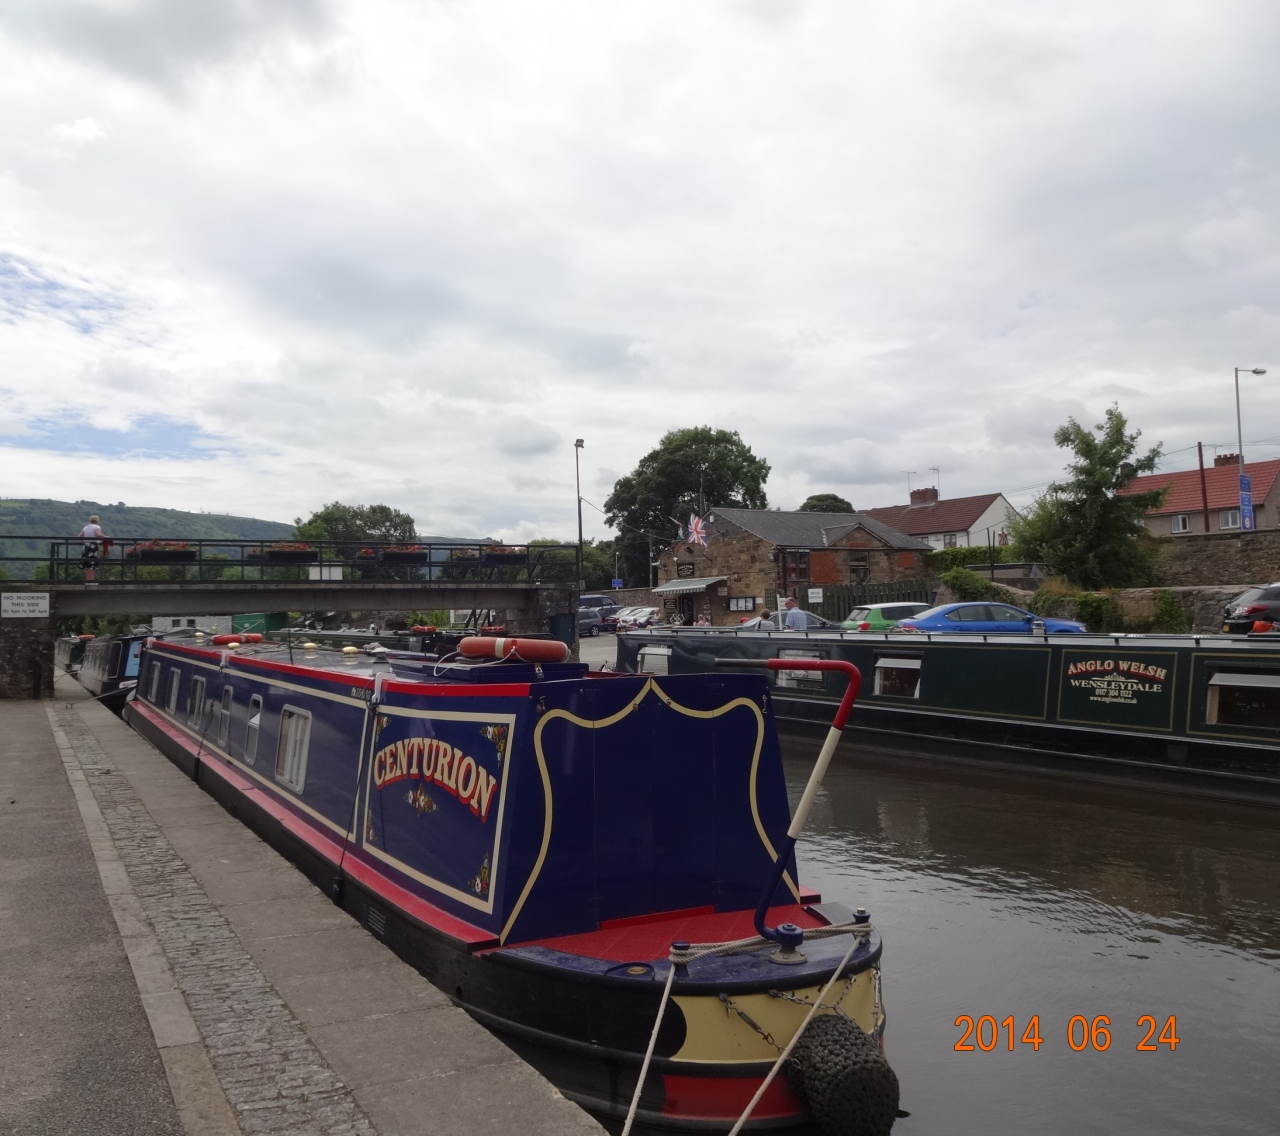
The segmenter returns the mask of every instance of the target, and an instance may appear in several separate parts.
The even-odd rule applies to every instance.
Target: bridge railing
[[[337,584],[460,582],[524,584],[572,583],[581,579],[578,545],[547,542],[513,545],[484,542],[473,543],[188,539],[127,537],[99,541],[95,570],[96,582],[105,586],[164,583],[195,584],[278,582]],[[12,579],[66,583],[85,582],[85,569],[91,566],[81,539],[42,536],[0,535],[0,565]]]

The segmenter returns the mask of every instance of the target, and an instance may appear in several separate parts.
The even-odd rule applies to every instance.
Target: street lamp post
[[[583,559],[583,536],[582,503],[580,488],[580,469],[579,456],[584,444],[584,440],[580,438],[575,440],[575,481],[577,501],[578,549],[579,577],[579,587],[585,586],[582,579]]]
[[[1266,375],[1265,368],[1243,368],[1235,367],[1234,378],[1238,441],[1239,499],[1240,527],[1242,531],[1252,531],[1254,527],[1251,482],[1245,471],[1245,462],[1243,450],[1241,409],[1239,387],[1239,376],[1242,371],[1256,375]]]

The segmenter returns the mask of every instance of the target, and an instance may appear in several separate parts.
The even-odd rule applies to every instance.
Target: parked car
[[[615,614],[622,608],[612,598],[598,594],[589,594],[580,596],[579,604],[580,608],[588,608],[599,611],[602,616]]]
[[[1251,588],[1237,596],[1226,605],[1224,610],[1222,632],[1234,634],[1246,634],[1252,631],[1254,622],[1280,622],[1280,582]]]
[[[617,627],[619,631],[642,628],[661,622],[659,611],[656,607],[635,607],[619,613]]]
[[[738,624],[736,629],[747,630],[779,630],[778,618],[774,616],[767,620],[757,616]],[[804,611],[807,630],[839,629],[840,625],[812,612]]]
[[[599,635],[603,626],[603,622],[597,610],[581,606],[578,610],[578,631],[579,637],[594,637]]]
[[[887,631],[895,628],[899,620],[914,617],[928,610],[929,604],[918,602],[893,602],[867,605],[853,609],[841,625],[842,629],[865,631]]]
[[[1053,618],[1043,618],[1008,604],[968,602],[941,605],[899,622],[899,629],[905,631],[970,633],[1030,633],[1037,621],[1043,622],[1046,631],[1050,633],[1086,633],[1085,626],[1077,622]]]

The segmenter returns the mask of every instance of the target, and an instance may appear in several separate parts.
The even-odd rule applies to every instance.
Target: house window
[[[957,538],[955,533],[946,533],[943,537],[943,548],[948,549],[955,548],[957,545]]]
[[[881,657],[876,660],[874,693],[880,696],[919,699],[922,657]]]
[[[276,779],[296,792],[302,793],[305,783],[307,756],[311,719],[310,712],[287,706],[282,710],[280,733],[275,769]]]
[[[189,690],[187,708],[187,717],[188,723],[198,725],[201,718],[204,705],[206,686],[206,680],[202,677],[194,677]]]
[[[1219,511],[1219,526],[1221,530],[1234,530],[1240,528],[1240,512],[1238,508],[1233,509],[1225,509]]]
[[[807,584],[810,578],[809,552],[805,550],[792,550],[784,552],[784,585],[783,590],[785,594],[790,594],[793,588],[800,584]]]
[[[256,760],[263,704],[262,695],[253,695],[250,699],[244,747],[244,761],[251,766]]]
[[[181,678],[181,671],[177,668],[171,668],[170,672],[167,699],[167,710],[170,715],[176,715]]]
[[[1190,532],[1189,514],[1179,514],[1172,517],[1171,527],[1174,534],[1182,534]]]
[[[851,552],[849,556],[849,577],[850,583],[857,583],[866,581],[870,574],[870,554],[866,552]]]
[[[154,704],[157,702],[159,694],[161,673],[161,664],[158,662],[152,662],[150,666],[147,700]]]
[[[231,716],[234,694],[231,685],[223,685],[218,730],[218,744],[225,748],[228,742]]]

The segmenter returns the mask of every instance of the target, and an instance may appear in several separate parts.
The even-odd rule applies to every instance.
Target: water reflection
[[[1280,1099],[1270,1068],[1280,1043],[1280,820],[1275,809],[1205,802],[1167,793],[870,755],[845,749],[832,768],[801,845],[801,877],[830,898],[865,904],[886,937],[885,980],[891,1015],[890,1048],[913,1114],[901,1132],[1273,1132]],[[953,1020],[962,1013],[1044,1017],[1047,1042],[1040,1052],[956,1054]],[[1130,1036],[1141,1013],[1177,1014],[1186,1039],[1175,1053],[1137,1054]],[[1066,1022],[1075,1014],[1110,1014],[1119,1025],[1111,1051],[1075,1054],[1064,1044]],[[785,744],[789,785],[798,798],[817,745],[790,737]]]

